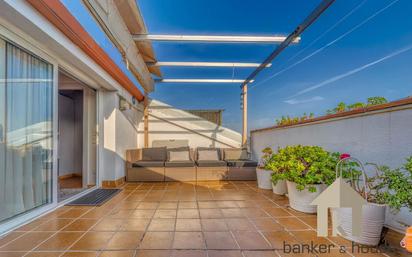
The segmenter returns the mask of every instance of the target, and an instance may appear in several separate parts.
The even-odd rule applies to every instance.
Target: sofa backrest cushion
[[[198,148],[197,151],[197,160],[202,161],[217,161],[221,160],[220,155],[220,150],[216,148]]]
[[[237,148],[230,149],[228,148],[229,149],[224,149],[224,160],[247,160],[249,156],[248,155],[247,149]]]
[[[166,148],[164,147],[154,147],[150,148],[143,148],[142,151],[142,160],[145,161],[166,161],[167,157],[166,152]]]
[[[190,148],[187,146],[188,147],[169,148],[167,150],[167,159],[172,162],[175,161],[191,161]]]

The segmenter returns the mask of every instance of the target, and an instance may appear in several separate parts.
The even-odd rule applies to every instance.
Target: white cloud
[[[299,100],[294,98],[295,99],[285,100],[284,102],[292,105],[299,104],[307,103],[311,102],[324,100],[324,98],[320,96],[314,96],[314,97],[307,99],[303,99]]]

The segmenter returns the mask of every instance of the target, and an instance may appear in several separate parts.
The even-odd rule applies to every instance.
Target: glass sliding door
[[[43,60],[12,44],[0,40],[0,55],[2,83],[0,87],[0,222],[38,207],[52,202],[52,170],[53,130],[53,66]]]

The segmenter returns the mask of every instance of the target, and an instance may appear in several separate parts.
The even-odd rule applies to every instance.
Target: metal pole
[[[247,138],[248,134],[247,129],[247,116],[248,112],[247,101],[247,92],[248,86],[246,83],[244,86],[243,84],[242,90],[243,108],[242,107],[243,115],[242,134],[242,147],[247,147]]]

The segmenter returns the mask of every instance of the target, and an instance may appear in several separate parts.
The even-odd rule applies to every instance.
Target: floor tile
[[[174,257],[207,257],[207,252],[202,250],[174,250],[171,256]]]
[[[90,230],[90,228],[96,224],[98,220],[96,219],[78,219],[68,225],[61,230],[64,231],[86,231]]]
[[[45,240],[53,234],[53,232],[28,232],[22,236],[6,244],[0,248],[0,251],[28,251],[32,249]]]
[[[241,251],[228,250],[223,251],[221,250],[209,250],[208,253],[208,257],[243,257]],[[273,257],[275,257],[274,255]]]
[[[203,232],[204,231],[228,231],[229,229],[224,219],[201,219],[201,224]]]
[[[180,201],[178,204],[178,208],[181,209],[196,209],[198,208],[197,203],[198,202],[191,201],[187,202],[189,201]]]
[[[24,256],[27,257],[58,257],[62,255],[64,253],[62,252],[31,252]],[[1,257],[1,253],[0,255]]]
[[[98,252],[88,251],[70,251],[72,252],[67,252],[62,255],[62,257],[96,257],[98,254]]]
[[[149,224],[151,220],[149,219],[124,219],[123,218],[122,223],[120,226],[120,231],[145,231]]]
[[[37,247],[34,251],[63,251],[69,248],[74,242],[80,238],[83,234],[82,232],[58,232],[50,238],[48,239]]]
[[[34,231],[58,231],[70,223],[74,221],[74,219],[53,219],[51,220],[46,222],[40,225],[33,230]]]
[[[191,218],[191,219],[195,218],[199,218],[199,211],[196,209],[178,209],[177,214],[177,218]]]
[[[203,236],[201,232],[175,232],[173,247],[175,249],[203,249],[205,248],[205,244]]]
[[[174,219],[152,219],[149,225],[148,230],[149,231],[173,231],[175,230],[175,226],[176,220]]]
[[[305,224],[297,218],[295,217],[288,217],[286,218],[276,218],[277,222],[287,229],[288,230],[299,230],[310,229],[310,227]]]
[[[179,202],[160,202],[160,205],[159,203],[158,209],[171,209],[173,210],[177,209],[178,203]]]
[[[88,232],[82,236],[70,249],[73,250],[100,250],[104,249],[108,242],[112,237],[115,234],[112,232]]]
[[[220,209],[199,209],[200,217],[203,219],[219,218],[223,218],[223,215]]]
[[[140,248],[143,249],[171,249],[173,240],[174,233],[172,232],[146,232],[142,241]]]
[[[277,231],[275,232],[262,232],[262,233],[264,236],[269,242],[274,249],[283,249],[284,247],[284,243],[293,244],[298,244],[298,242],[296,238],[290,232],[286,231]]]
[[[207,249],[239,249],[239,248],[231,233],[229,232],[204,232],[204,235],[206,243]]]
[[[256,227],[247,219],[243,218],[232,218],[230,219],[226,219],[226,223],[228,227],[231,231],[256,231]]]
[[[254,219],[251,219],[251,222],[256,226],[258,230],[263,231],[279,231],[284,230],[284,227],[282,226],[278,223],[272,218],[258,218]]]
[[[136,256],[134,257],[170,257],[171,253],[171,250],[138,250]]]
[[[134,250],[130,251],[130,250],[128,251],[104,251],[98,256],[101,257],[133,257],[135,256],[135,252]]]
[[[116,232],[105,247],[106,250],[126,250],[137,249],[143,237],[144,233],[142,232]]]
[[[260,233],[251,231],[234,231],[233,234],[238,244],[242,250],[255,250],[266,249],[270,249],[271,247],[270,245]]]
[[[243,253],[245,257],[277,257],[277,255],[275,251],[244,251]]]
[[[176,231],[199,231],[203,230],[201,228],[200,219],[177,219],[176,222]]]
[[[140,210],[137,210],[133,211],[129,218],[152,218],[155,212],[155,210],[153,209],[144,209]]]
[[[95,225],[91,230],[96,231],[118,231],[122,227],[123,221],[122,219],[116,219],[108,218],[104,218]]]
[[[175,210],[162,209],[158,209],[154,214],[153,218],[166,218],[164,219],[176,218],[177,216],[177,211]]]
[[[25,232],[10,232],[10,233],[0,238],[0,247],[23,235],[24,235]]]

